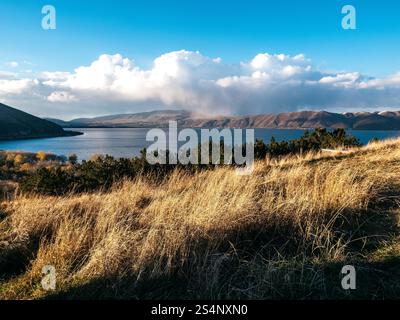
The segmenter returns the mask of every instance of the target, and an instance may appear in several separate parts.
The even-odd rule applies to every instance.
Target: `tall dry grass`
[[[318,153],[275,160],[267,159],[256,164],[254,173],[249,176],[238,176],[232,168],[225,168],[189,175],[177,171],[163,183],[155,184],[144,177],[119,183],[109,192],[55,197],[33,196],[19,196],[15,200],[3,203],[4,216],[0,226],[2,234],[0,241],[0,266],[3,270],[3,279],[0,289],[0,298],[38,298],[53,295],[60,297],[93,298],[109,297],[132,298],[278,298],[330,297],[338,294],[337,266],[364,257],[394,235],[387,230],[378,235],[364,228],[369,220],[392,215],[398,199],[397,189],[400,181],[400,141],[393,140],[369,145],[346,154],[335,153],[331,154]],[[57,292],[46,292],[40,287],[41,271],[44,265],[55,265],[57,272]],[[332,276],[326,273],[333,268]]]

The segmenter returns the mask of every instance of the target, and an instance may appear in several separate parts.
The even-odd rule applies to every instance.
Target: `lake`
[[[145,128],[83,128],[73,130],[85,133],[79,136],[36,139],[26,140],[0,141],[0,150],[15,150],[34,152],[43,151],[60,155],[69,155],[74,153],[78,156],[79,160],[89,159],[92,154],[108,154],[117,158],[124,157],[129,158],[139,155],[141,149],[147,147],[152,143],[145,140],[146,134],[149,129]],[[268,143],[273,135],[277,141],[286,140],[297,139],[303,134],[305,130],[293,129],[255,129],[255,137],[263,140]],[[363,145],[375,137],[382,140],[387,138],[400,137],[400,131],[348,130],[347,132],[360,139]]]

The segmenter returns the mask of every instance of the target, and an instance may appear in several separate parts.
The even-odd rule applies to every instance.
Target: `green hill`
[[[66,136],[76,135],[81,134],[77,132],[66,131],[58,125],[49,121],[39,118],[24,112],[0,103],[0,140],[24,139]]]

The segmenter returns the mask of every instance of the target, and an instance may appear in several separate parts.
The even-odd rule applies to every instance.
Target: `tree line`
[[[146,150],[142,149],[140,156],[130,159],[124,158],[116,159],[108,155],[92,157],[92,160],[78,162],[76,155],[71,155],[65,162],[42,167],[27,173],[20,181],[20,188],[22,192],[52,195],[58,195],[70,192],[88,192],[98,190],[107,190],[116,182],[126,178],[130,179],[140,175],[145,176],[155,181],[166,178],[172,171],[179,169],[189,173],[193,173],[202,170],[212,170],[216,166],[211,164],[181,165],[183,164],[150,165],[146,160]],[[306,130],[300,139],[278,142],[272,137],[269,144],[257,139],[254,145],[254,155],[256,160],[261,160],[267,157],[275,158],[289,155],[300,154],[320,150],[324,148],[344,148],[360,146],[359,140],[349,135],[342,128],[331,131],[324,129],[316,129],[311,132]],[[223,157],[223,149],[228,147],[221,142],[220,156]]]

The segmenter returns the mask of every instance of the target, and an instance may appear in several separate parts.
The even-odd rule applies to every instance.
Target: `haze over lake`
[[[0,150],[15,150],[34,152],[43,151],[60,155],[69,155],[74,153],[78,156],[79,160],[88,160],[92,154],[108,154],[117,158],[125,157],[128,158],[139,155],[141,149],[149,146],[152,142],[146,142],[146,134],[149,128],[82,128],[73,130],[85,133],[80,136],[49,138],[24,140],[0,141]],[[262,139],[265,143],[269,142],[272,136],[278,141],[296,139],[302,136],[305,130],[291,129],[255,129],[255,138]],[[360,139],[361,143],[365,144],[373,138],[384,139],[394,137],[400,137],[400,131],[354,130],[346,130],[351,134]]]

